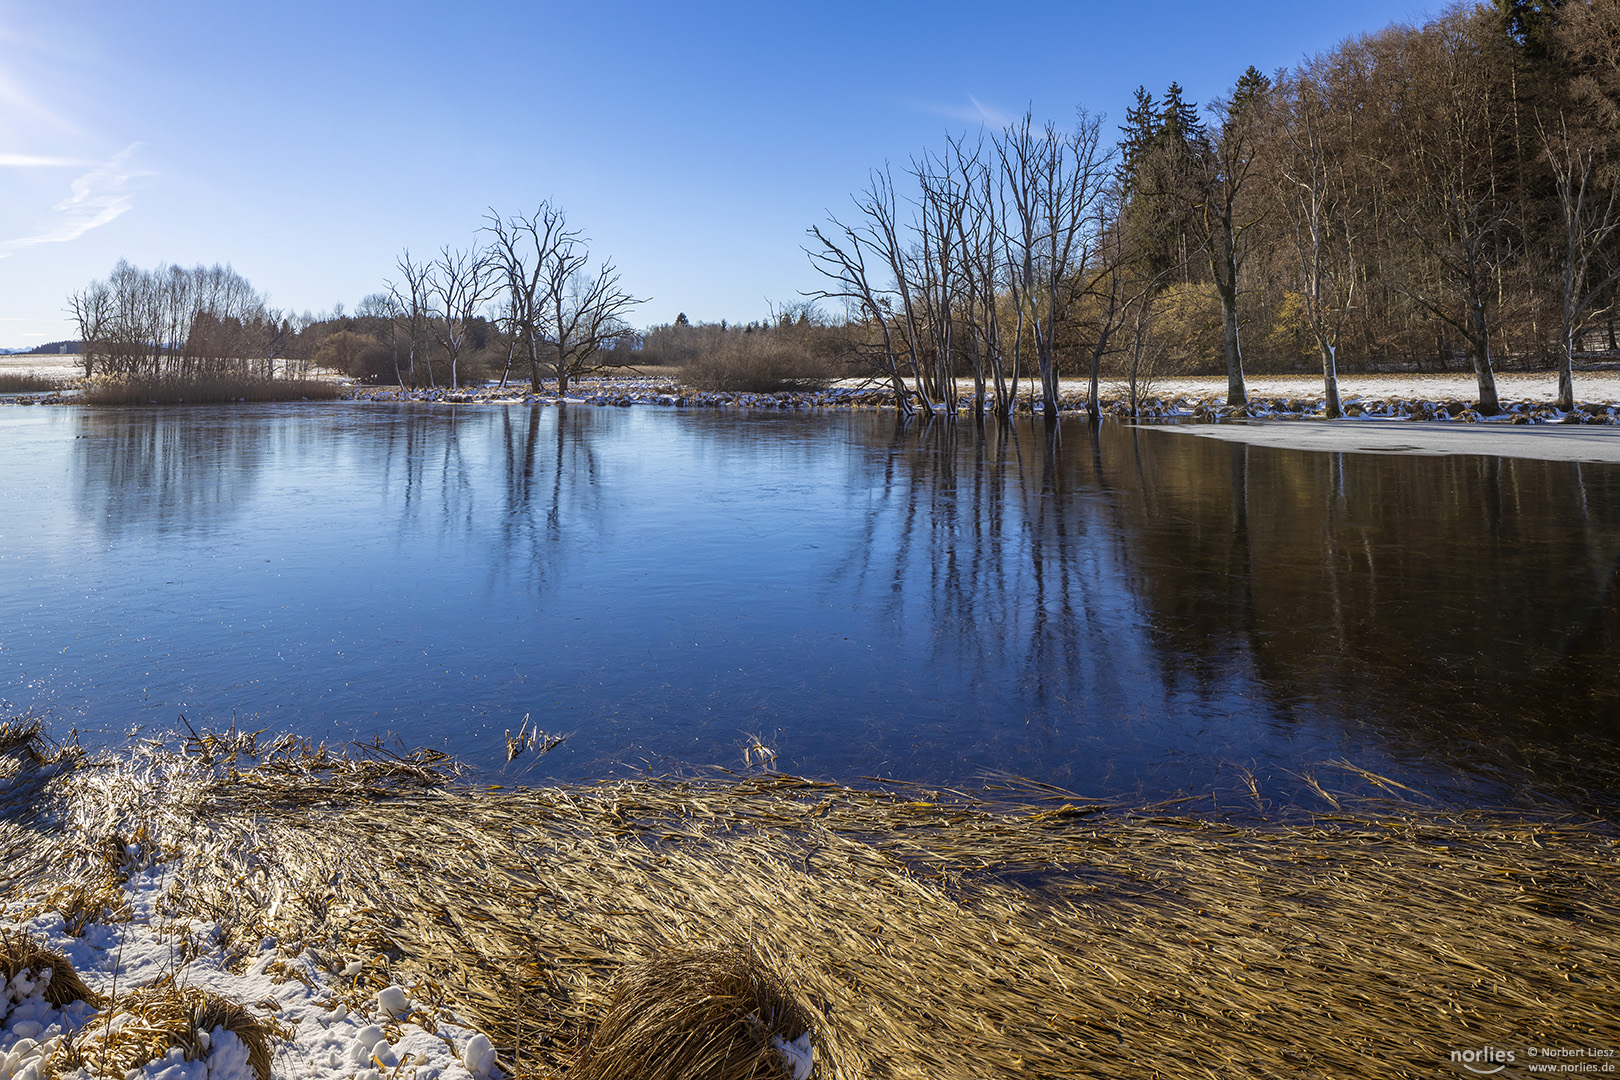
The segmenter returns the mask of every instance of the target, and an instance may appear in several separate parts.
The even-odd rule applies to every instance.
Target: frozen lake
[[[337,740],[383,734],[452,751],[498,779],[574,779],[720,766],[741,772],[754,737],[776,750],[778,770],[848,782],[875,776],[957,787],[1009,772],[1091,795],[1147,801],[1187,792],[1250,805],[1249,774],[1263,799],[1307,803],[1306,774],[1330,790],[1377,792],[1340,761],[1453,801],[1504,804],[1526,796],[1612,812],[1620,750],[1620,466],[1488,457],[1332,453],[1226,443],[1149,429],[1067,422],[1059,440],[1026,423],[1005,432],[899,423],[893,414],[737,412],[530,406],[439,407],[336,403],[151,409],[11,408],[0,410],[0,695],[8,712],[39,711],[55,736],[120,746],[130,734],[227,723]],[[524,720],[569,738],[549,755],[506,763],[504,736]]]

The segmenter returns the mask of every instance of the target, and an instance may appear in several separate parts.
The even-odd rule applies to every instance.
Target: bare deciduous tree
[[[1270,84],[1252,65],[1236,85],[1230,101],[1212,103],[1218,128],[1212,141],[1202,145],[1204,169],[1202,199],[1197,220],[1215,287],[1221,299],[1223,322],[1223,343],[1228,379],[1227,405],[1238,406],[1247,402],[1239,334],[1238,301],[1239,276],[1246,253],[1246,235],[1260,222],[1261,212],[1243,197],[1260,148],[1258,132]]]
[[[1501,268],[1511,249],[1510,218],[1504,162],[1511,113],[1504,97],[1503,79],[1510,67],[1494,54],[1503,47],[1483,11],[1455,8],[1421,31],[1405,54],[1404,82],[1396,92],[1397,142],[1389,167],[1398,177],[1394,215],[1416,246],[1419,264],[1397,279],[1394,286],[1438,320],[1454,329],[1467,342],[1477,379],[1480,413],[1491,416],[1501,411],[1495,381],[1493,347]]]
[[[532,388],[539,391],[543,370],[556,380],[558,396],[566,395],[570,379],[599,370],[609,359],[605,350],[627,332],[626,315],[645,301],[623,289],[617,269],[608,260],[592,273],[582,231],[568,228],[564,211],[545,201],[533,215],[502,219],[492,211],[486,229],[496,238],[492,255],[506,293],[508,327],[516,335],[529,362]]]
[[[112,376],[189,380],[213,375],[249,373],[271,355],[278,322],[259,293],[229,266],[183,268],[175,264],[145,271],[121,260],[105,282],[97,281],[68,299],[83,341],[86,375],[100,372]]]
[[[431,324],[448,361],[451,390],[458,387],[458,362],[465,349],[468,328],[493,292],[495,284],[494,264],[484,251],[476,247],[469,250],[453,250],[447,245],[427,270],[427,288],[436,308]]]
[[[937,408],[922,382],[921,364],[925,349],[920,298],[914,276],[916,268],[908,250],[898,212],[898,199],[888,168],[870,173],[870,185],[853,199],[861,224],[851,227],[830,216],[832,226],[844,235],[840,242],[816,228],[811,230],[823,247],[810,253],[815,265],[840,285],[836,289],[815,294],[823,298],[842,298],[858,303],[880,326],[884,342],[884,361],[901,409],[908,414],[918,408],[931,417]],[[873,255],[886,279],[880,284],[873,283],[865,256]],[[908,376],[915,381],[912,389],[904,385]]]
[[[401,278],[398,283],[388,282],[389,295],[393,298],[396,329],[403,329],[408,345],[408,369],[412,383],[416,384],[419,359],[427,372],[430,385],[436,385],[430,360],[431,340],[431,309],[430,264],[413,262],[407,249],[397,263]],[[396,348],[396,379],[404,386],[402,374],[398,369]]]
[[[1338,386],[1337,360],[1340,337],[1356,297],[1357,271],[1351,228],[1353,213],[1344,184],[1343,146],[1334,141],[1332,128],[1339,118],[1326,100],[1327,79],[1305,67],[1295,77],[1277,88],[1285,149],[1280,151],[1279,196],[1287,210],[1294,243],[1299,259],[1303,305],[1320,356],[1324,385],[1326,417],[1337,418],[1343,414]]]
[[[1555,118],[1538,117],[1537,126],[1554,184],[1561,227],[1557,236],[1562,289],[1557,405],[1564,410],[1574,407],[1573,360],[1583,333],[1592,322],[1614,309],[1614,288],[1620,281],[1620,134],[1620,4],[1612,2],[1569,5],[1562,10],[1554,34],[1558,62],[1573,75],[1563,92]]]
[[[909,415],[914,407],[906,386],[902,357],[907,355],[903,332],[896,322],[889,297],[883,288],[874,284],[866,260],[868,252],[874,251],[874,237],[869,221],[860,231],[833,219],[830,228],[838,231],[835,239],[816,226],[809,230],[819,244],[819,248],[806,250],[814,266],[835,284],[833,288],[814,291],[811,295],[818,299],[838,299],[853,305],[863,319],[875,323],[881,334],[880,366],[902,412]]]
[[[1023,324],[1025,311],[1035,341],[1044,413],[1049,421],[1057,418],[1059,374],[1055,348],[1057,329],[1080,290],[1076,280],[1092,259],[1101,231],[1100,203],[1114,155],[1099,145],[1100,120],[1081,109],[1075,131],[1064,135],[1052,124],[1037,132],[1028,113],[995,140],[1010,205],[1004,232],[1005,258],[1012,271],[1009,284]]]

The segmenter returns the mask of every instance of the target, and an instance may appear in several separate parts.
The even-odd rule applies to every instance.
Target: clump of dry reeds
[[[42,992],[47,1003],[59,1008],[80,1000],[99,1005],[99,998],[82,980],[67,957],[61,953],[42,946],[27,934],[19,932],[0,931],[0,987],[25,972],[37,983],[49,975]]]
[[[786,1075],[782,1056],[772,1039],[792,1043],[811,1030],[811,1016],[779,978],[745,946],[700,950],[683,950],[651,958],[626,967],[617,976],[604,1017],[569,1077],[580,1080],[777,1080]]]
[[[18,716],[0,721],[0,779],[19,771],[76,759],[83,754],[77,744],[76,736],[65,745],[57,745],[47,736],[41,718],[28,712]]]
[[[87,1068],[94,1075],[120,1079],[179,1048],[188,1062],[208,1055],[215,1031],[222,1028],[238,1037],[247,1049],[249,1063],[259,1080],[270,1080],[271,1061],[270,1039],[287,1037],[289,1032],[274,1020],[258,1017],[243,1004],[198,988],[165,986],[137,990],[117,996],[107,1007],[109,1018],[88,1023],[60,1053],[57,1071]]]

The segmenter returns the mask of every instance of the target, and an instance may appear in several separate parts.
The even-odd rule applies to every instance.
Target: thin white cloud
[[[130,159],[139,148],[138,143],[127,147],[107,162],[95,165],[72,181],[69,195],[52,206],[54,217],[43,225],[35,234],[7,241],[0,241],[0,259],[27,248],[44,244],[74,241],[89,231],[113,221],[132,207],[132,194],[127,188],[129,181],[150,174],[129,165]]]
[[[969,99],[978,115],[987,126],[998,127],[1005,127],[1015,122],[1017,118],[1013,115],[983,104],[977,98],[970,94]]]
[[[999,129],[1014,123],[1017,117],[981,102],[969,93],[967,105],[926,102],[917,103],[916,107],[922,111],[947,118],[964,124],[979,125]]]

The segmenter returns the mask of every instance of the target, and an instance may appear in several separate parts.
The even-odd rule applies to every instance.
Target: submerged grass
[[[244,375],[216,375],[190,378],[164,377],[100,377],[86,380],[79,400],[88,404],[114,405],[177,404],[203,404],[244,401],[330,400],[342,397],[349,388],[331,380],[295,378],[268,378]]]
[[[661,1014],[697,1046],[711,1026],[703,969],[767,972],[810,1028],[817,1078],[1357,1074],[1432,1078],[1453,1052],[1487,1045],[1611,1045],[1620,1035],[1620,907],[1616,837],[1601,823],[1430,809],[1396,798],[1330,808],[1240,821],[1168,807],[1118,810],[1032,783],[998,792],[996,802],[920,790],[864,791],[772,774],[720,781],[646,781],[499,792],[459,788],[445,759],[372,750],[363,755],[238,735],[194,738],[183,752],[154,749],[136,765],[86,764],[55,778],[24,813],[0,814],[0,892],[44,892],[104,873],[107,844],[140,833],[171,874],[170,910],[220,921],[251,956],[261,936],[365,965],[347,989],[357,1000],[400,978],[417,979],[414,999],[449,1006],[496,1039],[504,1068],[524,1076],[633,1076],[641,1066],[601,1064],[616,1035],[653,1020],[660,993],[689,1004]],[[646,1027],[631,1045],[660,1045],[666,1034]],[[659,966],[671,958],[703,958],[692,971]]]

